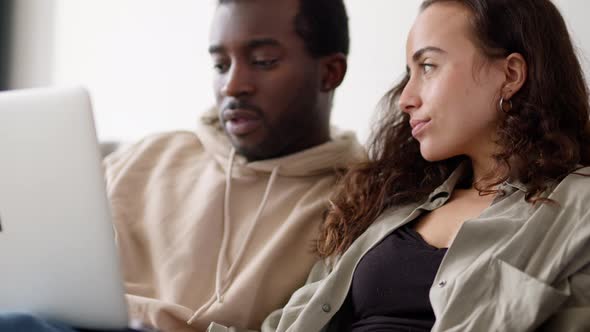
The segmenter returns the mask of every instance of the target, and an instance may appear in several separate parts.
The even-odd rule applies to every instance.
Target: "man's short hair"
[[[296,33],[301,36],[309,53],[314,57],[318,57],[336,53],[342,53],[348,56],[350,43],[349,36],[348,17],[343,0],[299,0],[299,11],[294,21]],[[218,0],[219,4],[231,3],[240,0]]]

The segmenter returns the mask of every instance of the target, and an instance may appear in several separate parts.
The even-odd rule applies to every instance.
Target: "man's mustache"
[[[258,115],[262,115],[262,109],[255,105],[245,101],[235,100],[236,101],[231,101],[226,104],[222,109],[223,111],[228,110],[234,110],[238,109],[243,110],[248,110],[257,113]]]

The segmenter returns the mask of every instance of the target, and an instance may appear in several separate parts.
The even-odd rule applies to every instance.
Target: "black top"
[[[447,249],[439,249],[430,245],[409,225],[405,225],[386,237],[363,257],[356,268],[348,298],[344,305],[349,306],[348,311],[351,316],[351,330],[355,332],[378,331],[430,331],[433,326],[435,318],[429,299],[429,292],[440,264]]]

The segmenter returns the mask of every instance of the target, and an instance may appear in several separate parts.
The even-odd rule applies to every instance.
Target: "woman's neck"
[[[474,188],[475,184],[477,184],[478,189],[486,188],[493,189],[489,187],[499,180],[498,176],[494,174],[495,166],[495,161],[490,157],[488,158],[483,158],[477,159],[471,158],[472,174],[472,181],[471,188]]]

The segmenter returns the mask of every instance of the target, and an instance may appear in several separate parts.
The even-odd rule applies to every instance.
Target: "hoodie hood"
[[[236,154],[232,170],[232,176],[250,175],[256,172],[270,173],[279,167],[278,175],[285,176],[310,176],[328,173],[333,173],[334,169],[345,168],[352,163],[366,158],[365,149],[358,142],[353,131],[344,131],[331,127],[331,141],[305,150],[282,157],[252,162],[248,162],[244,157]],[[221,125],[216,109],[212,109],[203,114],[198,123],[196,133],[203,145],[205,150],[212,154],[221,167],[227,172],[229,163],[233,148]]]

